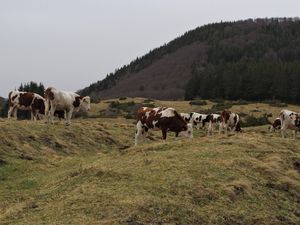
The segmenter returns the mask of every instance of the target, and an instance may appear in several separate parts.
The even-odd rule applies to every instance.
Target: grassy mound
[[[281,139],[278,133],[268,133],[266,126],[247,128],[244,133],[227,137],[215,134],[211,137],[206,137],[203,131],[196,131],[193,139],[176,138],[170,134],[166,142],[160,141],[160,132],[153,132],[151,140],[145,140],[139,147],[133,147],[134,127],[132,120],[118,119],[77,119],[68,127],[59,123],[50,126],[40,122],[0,120],[0,218],[1,224],[173,224],[300,224],[300,140]]]

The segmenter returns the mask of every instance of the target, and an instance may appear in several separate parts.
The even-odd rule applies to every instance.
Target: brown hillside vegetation
[[[300,139],[293,140],[290,135],[285,139],[280,138],[280,133],[269,133],[266,126],[245,128],[243,133],[228,136],[215,134],[208,138],[202,130],[195,131],[193,139],[177,138],[170,134],[166,142],[161,142],[161,132],[152,132],[150,140],[145,140],[139,147],[134,147],[134,120],[119,118],[91,118],[87,119],[74,119],[70,127],[58,122],[54,125],[47,125],[42,122],[0,120],[0,224],[180,224],[300,224]],[[93,116],[108,103],[100,103],[92,108]],[[187,102],[172,102],[178,107],[189,106]],[[257,106],[243,105],[244,109],[250,111]],[[171,104],[171,102],[158,102],[164,105]],[[280,108],[274,108],[277,112]]]
[[[131,97],[135,97],[139,96],[147,98],[148,97],[159,99],[174,99],[174,100],[182,98],[184,94],[184,86],[191,77],[191,64],[199,57],[205,57],[206,45],[202,43],[194,43],[179,49],[173,53],[166,55],[148,67],[138,72],[129,74],[122,77],[114,87],[101,92],[89,93],[93,98],[96,94],[98,98],[116,98],[126,96]]]

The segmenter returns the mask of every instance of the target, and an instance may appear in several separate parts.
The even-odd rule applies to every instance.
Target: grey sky
[[[211,22],[230,21],[250,18],[281,17],[292,17],[299,16],[300,4],[299,0],[219,0],[92,0],[0,0],[0,96],[7,96],[8,91],[18,87],[21,82],[35,81],[44,83],[45,86],[52,86],[62,89],[75,91],[103,78],[109,73],[156,47],[168,42],[187,31]]]

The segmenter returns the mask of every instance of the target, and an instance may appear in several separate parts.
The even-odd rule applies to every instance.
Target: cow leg
[[[296,137],[297,131],[295,130],[293,130],[293,138],[296,139]]]
[[[51,105],[51,108],[48,113],[48,122],[51,122],[51,124],[54,124],[54,116],[56,108],[57,107],[52,104]]]
[[[16,120],[17,118],[17,107],[14,107],[13,110],[13,116]]]
[[[12,106],[10,106],[8,112],[8,119],[10,119],[10,118],[13,114],[14,107]]]
[[[135,146],[137,146],[139,138],[140,138],[143,132],[143,127],[141,121],[138,121],[137,125],[136,126],[135,141]]]
[[[32,110],[31,113],[31,120],[32,120],[36,121],[37,119],[37,111],[36,110]]]
[[[31,110],[31,120],[34,121],[32,120],[36,121],[36,114],[34,110]]]
[[[228,130],[229,128],[228,123],[225,123],[225,133],[228,138],[229,134],[228,136]]]
[[[281,132],[282,138],[285,138],[286,129],[287,129],[285,125],[284,124],[281,128]]]
[[[212,121],[209,121],[208,130],[208,131],[207,135],[209,135],[207,136],[212,135]]]
[[[46,100],[45,103],[45,116],[44,120],[45,118],[45,123],[49,123],[50,121],[50,114],[49,116],[50,111],[49,106],[50,108],[50,104],[49,100]]]
[[[219,134],[221,134],[225,125],[224,124],[223,122],[222,122],[219,127]]]
[[[167,136],[167,129],[163,128],[162,129],[162,134],[163,140],[166,140]]]
[[[71,119],[73,111],[73,108],[72,108],[66,111],[66,125],[70,125],[71,123]]]

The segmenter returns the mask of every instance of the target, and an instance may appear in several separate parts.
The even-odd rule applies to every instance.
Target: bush
[[[148,99],[150,98],[146,99],[142,102],[145,103],[150,103],[154,101],[153,99]]]
[[[225,103],[225,100],[223,99],[210,99],[210,101],[217,103]]]
[[[286,107],[289,105],[278,100],[266,100],[262,102],[266,104],[267,104],[272,107]]]
[[[243,121],[242,119],[241,121],[241,127],[242,127],[259,126],[269,124],[271,123],[268,118],[266,114],[262,115],[264,116],[259,117],[255,117],[251,115],[246,116]]]
[[[245,100],[237,100],[239,101],[231,102],[232,105],[245,105],[250,104],[250,102]]]
[[[192,105],[207,105],[207,102],[204,100],[192,100],[194,101],[190,101],[189,104]]]
[[[214,112],[219,113],[223,112],[223,111],[231,108],[232,106],[232,104],[231,103],[227,103],[223,102],[225,103],[217,103],[217,104],[212,106],[211,110]]]
[[[119,100],[126,100],[128,98],[126,97],[120,97]]]

